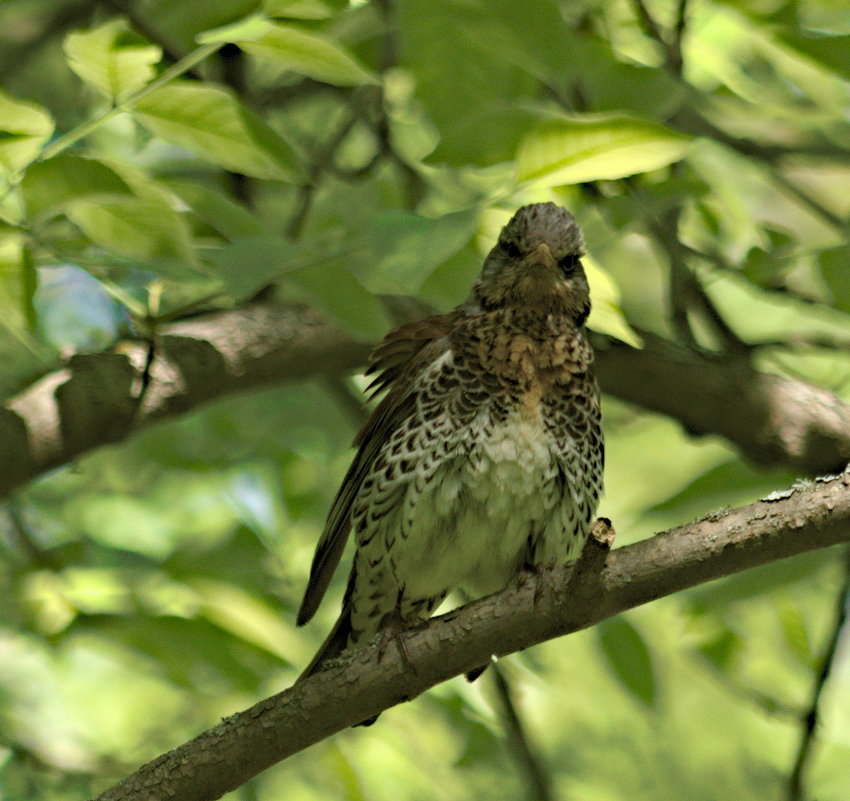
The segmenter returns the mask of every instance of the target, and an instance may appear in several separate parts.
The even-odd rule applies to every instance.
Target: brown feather
[[[415,375],[423,363],[427,363],[448,347],[448,335],[455,315],[439,315],[402,326],[390,332],[372,354],[369,372],[377,372],[378,391],[392,385],[386,397],[381,401],[354,440],[358,451],[333,502],[311,566],[310,579],[296,619],[297,625],[303,625],[311,619],[319,607],[339,563],[349,535],[352,504],[382,445],[395,428],[410,412],[413,402],[412,381],[398,381],[400,376]]]

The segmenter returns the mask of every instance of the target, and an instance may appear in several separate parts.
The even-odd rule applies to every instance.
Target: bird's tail
[[[337,621],[329,634],[307,667],[299,677],[298,681],[308,678],[323,668],[324,663],[339,656],[347,648],[351,631],[351,609],[350,604],[346,603]]]

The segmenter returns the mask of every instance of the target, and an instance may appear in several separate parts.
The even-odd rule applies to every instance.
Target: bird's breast
[[[487,314],[470,324],[456,346],[462,358],[474,364],[480,372],[483,381],[496,383],[524,397],[524,405],[531,409],[548,392],[558,385],[567,384],[574,376],[589,372],[592,361],[592,351],[583,332],[576,328],[568,318],[555,315],[541,315],[533,309],[507,309]]]

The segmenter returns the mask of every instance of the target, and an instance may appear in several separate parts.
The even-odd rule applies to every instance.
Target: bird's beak
[[[526,256],[525,263],[526,267],[539,266],[553,269],[557,269],[557,263],[547,243],[541,243],[535,247],[533,251]]]

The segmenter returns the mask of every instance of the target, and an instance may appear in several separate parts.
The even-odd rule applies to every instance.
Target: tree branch
[[[96,447],[123,439],[149,423],[183,413],[222,396],[277,382],[340,374],[364,363],[370,346],[357,342],[315,312],[305,308],[255,304],[236,311],[215,312],[162,327],[142,402],[138,398],[149,349],[145,342],[122,342],[108,352],[73,356],[64,368],[48,375],[7,403],[0,413],[0,497],[38,475],[63,464]]]
[[[579,561],[516,583],[501,592],[472,603],[404,634],[407,654],[417,669],[407,668],[397,648],[389,647],[381,660],[376,646],[355,650],[308,679],[229,718],[194,739],[144,765],[137,772],[98,797],[97,801],[152,801],[168,797],[177,801],[207,801],[221,796],[272,765],[341,730],[418,695],[434,685],[488,662],[492,654],[503,655],[588,627],[625,610],[702,583],[811,550],[850,541],[850,471],[772,496],[777,497],[708,517],[609,553],[592,539]]]
[[[744,358],[720,357],[693,352],[650,334],[644,333],[645,347],[639,350],[607,337],[593,336],[596,353],[596,372],[603,391],[648,409],[673,417],[695,434],[719,434],[734,443],[751,461],[766,465],[785,465],[808,475],[842,470],[850,458],[850,408],[829,391],[792,378],[756,371]]]
[[[223,396],[281,382],[336,376],[364,365],[369,349],[310,309],[257,303],[244,308],[196,316],[162,328],[142,403],[137,400],[148,349],[143,342],[124,342],[107,352],[72,357],[64,368],[47,375],[0,408],[0,498],[46,471],[68,462],[94,448],[123,439],[151,423],[180,414]],[[636,349],[609,337],[594,335],[597,374],[604,392],[676,419],[696,434],[720,434],[736,444],[747,457],[760,464],[783,464],[810,475],[841,470],[850,458],[850,407],[828,391],[791,378],[757,372],[746,361],[695,353],[646,333],[644,349]]]

